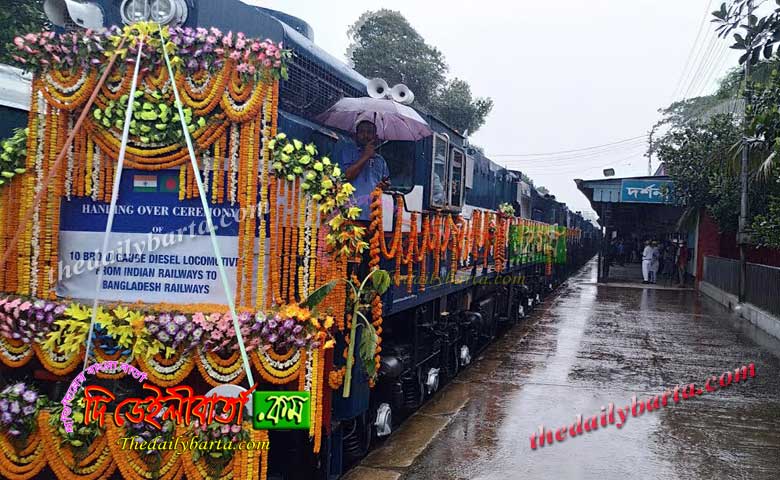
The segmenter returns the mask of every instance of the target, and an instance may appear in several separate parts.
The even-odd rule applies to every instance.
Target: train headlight
[[[183,24],[186,19],[188,11],[186,3],[182,0],[152,0],[151,9],[151,19],[160,24],[171,24],[175,26]]]
[[[148,0],[124,0],[121,6],[121,10],[120,10],[123,22],[127,24],[131,24],[148,20],[150,16],[150,8]]]
[[[123,0],[121,7],[121,14],[124,23],[129,24],[137,22],[151,20],[159,24],[177,26],[182,24],[186,20],[188,12],[187,6],[184,0]]]

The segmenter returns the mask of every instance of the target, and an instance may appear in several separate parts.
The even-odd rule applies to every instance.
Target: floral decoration
[[[144,322],[145,332],[150,335],[151,344],[160,345],[164,348],[166,358],[170,357],[174,352],[186,353],[199,345],[204,333],[204,328],[199,325],[192,319],[182,314],[176,314],[165,313],[158,315],[148,315],[144,317]],[[150,350],[158,352],[153,346]],[[147,357],[152,355],[147,351]]]
[[[515,211],[514,206],[513,206],[509,203],[504,202],[504,203],[499,204],[498,209],[499,212],[504,215],[509,217],[513,217],[515,215]]]
[[[4,140],[0,144],[2,151],[0,154],[0,186],[5,184],[15,176],[26,172],[25,166],[27,151],[27,144],[28,130],[19,128],[14,130],[13,136]]]
[[[48,404],[46,397],[42,395],[33,387],[21,382],[8,386],[0,392],[0,430],[13,438],[23,441],[36,428],[36,420],[38,412]]]
[[[98,422],[91,422],[88,425],[84,423],[86,408],[86,403],[84,395],[84,389],[79,389],[76,393],[75,398],[70,407],[72,410],[71,419],[78,428],[74,428],[72,432],[67,432],[64,427],[61,417],[63,406],[62,404],[56,404],[52,409],[48,424],[55,430],[59,437],[60,444],[66,446],[73,452],[74,456],[80,458],[87,454],[89,447],[95,439],[104,434],[104,430],[100,427]]]
[[[60,319],[66,310],[64,306],[56,303],[42,300],[31,301],[18,298],[13,299],[3,298],[0,302],[0,335],[10,339],[22,341],[26,344],[43,341],[54,325],[55,320]]]
[[[351,201],[351,196],[355,190],[353,186],[347,182],[339,166],[334,164],[328,157],[317,158],[317,148],[313,143],[305,144],[297,139],[289,139],[285,133],[280,133],[267,144],[273,155],[272,168],[278,178],[292,182],[298,180],[301,188],[313,201],[317,202],[319,213],[325,216],[330,230],[326,237],[327,244],[339,255],[345,257],[353,257],[360,254],[369,246],[364,240],[365,228],[354,223],[359,217],[362,210]]]
[[[173,104],[171,92],[164,95],[159,91],[153,91],[148,94],[140,90],[135,92],[133,118],[130,123],[129,132],[135,142],[145,145],[150,144],[160,144],[167,145],[171,143],[183,141],[183,134],[179,125],[180,117]],[[129,97],[126,93],[120,97],[118,101],[108,100],[103,109],[96,105],[92,111],[93,119],[100,123],[103,127],[121,132],[124,127],[126,109]],[[192,108],[183,108],[185,122],[190,133],[206,126],[207,120],[203,117],[193,117]]]
[[[39,74],[53,68],[74,70],[100,65],[117,51],[123,56],[133,57],[140,43],[138,39],[145,36],[145,43],[153,48],[146,51],[145,64],[153,68],[164,64],[157,23],[141,22],[121,28],[113,27],[101,33],[90,30],[57,34],[51,31],[28,34],[14,38],[16,50],[12,58],[25,70]],[[223,32],[215,28],[166,27],[162,27],[165,44],[174,66],[189,73],[204,70],[218,69],[228,60],[235,62],[237,71],[244,77],[255,77],[267,71],[275,79],[287,78],[286,62],[292,57],[292,51],[269,39],[261,40],[246,37],[243,33]],[[120,49],[122,39],[127,40]]]
[[[231,441],[234,445],[240,442],[249,440],[249,433],[243,429],[241,425],[233,424],[234,425],[222,424],[216,422],[209,424],[200,424],[197,419],[193,423],[193,428],[192,435],[196,438],[198,443],[203,441],[208,442],[212,441],[217,442],[222,441],[223,445]],[[208,463],[219,471],[232,459],[235,449],[210,449],[203,452],[197,448],[192,451],[193,460],[197,462],[203,456],[207,457]],[[219,477],[218,473],[215,477]]]

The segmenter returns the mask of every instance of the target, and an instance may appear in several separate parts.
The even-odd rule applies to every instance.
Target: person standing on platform
[[[650,276],[651,268],[653,257],[653,249],[651,245],[650,246],[650,241],[646,241],[644,249],[641,256],[642,268],[643,280],[643,284],[647,284],[650,283]]]
[[[652,259],[650,269],[650,283],[657,284],[657,277],[659,269],[660,263],[660,254],[661,256],[659,245],[657,241],[653,241],[651,244],[652,252]]]
[[[678,287],[682,288],[685,284],[687,263],[689,259],[690,253],[688,249],[685,241],[682,241],[678,250],[677,255],[676,265],[678,273],[679,281]]]

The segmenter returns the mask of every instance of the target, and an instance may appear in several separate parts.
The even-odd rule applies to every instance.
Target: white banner
[[[103,277],[101,300],[129,302],[186,304],[203,303],[226,304],[226,297],[219,275],[217,262],[208,236],[190,236],[186,234],[180,238],[174,233],[164,234],[111,233],[111,245]],[[94,298],[103,232],[60,231],[60,263],[56,295],[68,298]],[[236,266],[238,259],[238,242],[237,237],[219,235],[218,239],[231,289],[235,295]]]

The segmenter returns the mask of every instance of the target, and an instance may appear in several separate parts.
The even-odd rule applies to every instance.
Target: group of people
[[[678,286],[684,286],[687,265],[689,258],[689,253],[686,243],[682,242],[677,245],[671,242],[666,242],[661,246],[657,240],[647,240],[641,256],[643,280],[643,284],[656,284],[659,273],[665,273],[670,279],[674,276],[678,276]]]

